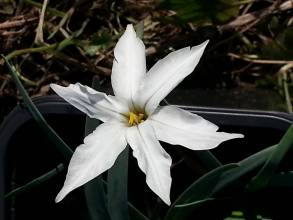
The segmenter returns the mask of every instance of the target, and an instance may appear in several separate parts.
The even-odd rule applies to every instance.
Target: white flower
[[[71,159],[63,188],[56,197],[56,202],[62,200],[69,192],[93,179],[111,167],[118,156],[125,148],[129,144],[141,170],[146,174],[146,182],[152,191],[156,193],[166,204],[170,205],[170,192],[171,184],[170,167],[172,162],[170,156],[160,145],[159,140],[175,145],[181,145],[193,150],[205,150],[214,148],[222,142],[230,139],[244,137],[240,134],[231,134],[217,131],[218,127],[199,116],[173,106],[158,106],[161,100],[188,75],[192,72],[199,61],[208,42],[191,48],[187,47],[171,53],[154,65],[150,70],[146,73],[145,47],[142,41],[137,37],[132,25],[128,25],[126,30],[119,40],[114,50],[115,59],[113,64],[111,80],[115,96],[107,95],[77,83],[64,87],[54,84],[50,86],[57,94],[90,117],[98,119],[105,123],[97,127],[95,131],[86,137],[83,144],[77,147]]]

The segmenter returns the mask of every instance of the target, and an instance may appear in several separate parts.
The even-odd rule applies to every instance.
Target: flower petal
[[[50,84],[51,88],[60,96],[72,105],[79,109],[81,111],[88,115],[89,117],[96,118],[104,122],[107,121],[117,120],[121,121],[125,121],[127,119],[122,115],[129,111],[128,105],[126,101],[120,98],[120,99],[114,96],[108,96],[104,93],[99,92],[89,87],[77,83],[75,84],[71,84],[67,87],[60,86],[56,84]]]
[[[165,98],[184,78],[192,72],[198,63],[208,42],[209,41],[205,41],[205,42],[197,46],[191,48],[187,47],[173,52],[168,55],[164,58],[156,63],[147,73],[145,81],[138,94],[136,98],[136,101],[141,108],[145,108],[146,112],[150,115],[155,109],[159,104],[161,100]]]
[[[145,47],[142,41],[137,37],[132,25],[127,25],[126,31],[121,37],[115,47],[114,52],[115,59],[114,59],[113,63],[111,79],[114,92],[115,96],[123,97],[123,98],[131,102],[133,96],[136,92],[142,80],[146,73]]]
[[[193,150],[204,150],[211,149],[217,147],[220,143],[232,139],[245,137],[241,134],[238,134],[221,132],[217,132],[218,128],[217,126],[197,115],[173,106],[166,106],[158,108],[156,112],[152,115],[148,119],[152,125],[159,140],[175,145],[181,145]]]
[[[125,137],[125,128],[123,124],[119,123],[103,123],[102,125],[98,126],[94,132],[87,136],[84,140],[84,144],[77,147],[70,161],[66,178],[64,185],[62,189],[57,196],[55,200],[57,202],[61,201],[67,194],[76,188],[86,183],[99,175],[110,168],[114,163],[119,154],[124,150],[127,144]]]
[[[138,164],[140,168],[146,175],[146,181],[151,190],[157,194],[166,204],[170,205],[170,192],[171,184],[172,180],[170,174],[170,167],[172,162],[171,158],[167,152],[163,149],[159,142],[156,138],[153,130],[151,126],[146,122],[142,123],[137,126],[130,127],[127,131],[127,141],[133,150],[133,155],[137,158]]]

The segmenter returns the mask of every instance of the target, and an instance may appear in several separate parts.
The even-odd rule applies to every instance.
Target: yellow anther
[[[128,121],[129,125],[133,126],[134,125],[138,125],[138,124],[143,122],[145,119],[145,114],[141,113],[137,113],[139,114],[131,112],[129,114],[129,119]]]
[[[128,123],[132,126],[135,122],[136,115],[132,112],[131,111],[129,115],[129,119]]]

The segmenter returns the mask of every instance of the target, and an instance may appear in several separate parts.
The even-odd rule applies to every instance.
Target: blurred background
[[[99,77],[103,90],[111,93],[110,77],[113,58],[113,49],[118,39],[123,32],[127,24],[132,23],[143,36],[143,40],[146,46],[147,62],[148,69],[157,61],[172,51],[183,47],[197,45],[209,38],[210,42],[196,70],[181,83],[167,98],[168,102],[174,104],[272,110],[292,112],[292,103],[293,38],[293,0],[145,0],[122,0],[118,1],[94,0],[43,0],[0,0],[0,53],[5,55],[16,68],[23,83],[31,97],[43,96],[54,93],[49,89],[49,83],[57,83],[61,85],[78,82],[91,86],[92,77]],[[21,99],[2,59],[0,61],[0,122]]]

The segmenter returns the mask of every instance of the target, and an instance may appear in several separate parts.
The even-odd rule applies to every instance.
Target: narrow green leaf
[[[212,195],[213,189],[223,173],[229,170],[234,169],[239,166],[236,164],[228,164],[217,168],[211,171],[204,175],[196,181],[180,195],[170,208],[165,218],[163,219],[168,220],[173,220],[184,219],[190,215],[193,210],[194,207],[192,206],[185,207],[184,209],[178,208],[176,208],[176,206],[185,204],[202,200],[209,198]]]
[[[15,189],[5,195],[5,198],[13,197],[24,193],[29,191],[34,188],[39,186],[43,183],[51,179],[64,170],[64,165],[62,164],[60,164],[55,168],[35,179],[31,181],[26,184]]]
[[[108,171],[107,185],[108,199],[108,210],[112,220],[129,220],[128,207],[127,203],[128,201],[128,161],[129,147],[127,146],[123,151],[117,158],[115,163]]]
[[[170,208],[165,218],[165,220],[178,219],[184,219],[184,216],[188,216],[194,209],[198,207],[201,203],[197,206],[190,206],[184,209],[184,211],[177,208],[175,206],[207,199],[214,195],[214,194],[246,174],[259,166],[264,163],[267,158],[276,147],[276,145],[274,145],[256,153],[252,155],[237,163],[238,167],[233,164],[228,164],[220,167],[211,171],[203,176],[194,183],[184,192],[181,195]],[[206,185],[202,184],[206,182]]]
[[[10,73],[24,101],[25,105],[38,125],[47,136],[52,143],[53,143],[56,148],[62,155],[66,162],[68,162],[69,161],[71,157],[73,152],[51,127],[46,121],[42,115],[33,103],[22,84],[18,77],[17,73],[15,70],[9,63],[5,56],[2,55],[2,56],[6,63],[8,67]]]
[[[101,219],[104,220],[110,220],[109,212],[108,214],[106,203],[107,205],[107,200],[104,188],[104,184],[101,176],[99,176],[84,185],[84,189],[86,201],[87,206],[89,215],[91,220]]]
[[[206,202],[215,200],[215,198],[206,198],[208,199],[198,200],[194,202],[182,204],[180,206],[180,204],[175,206],[175,208],[184,208],[190,206],[200,205]]]
[[[135,207],[130,203],[128,201],[129,213],[129,218],[132,220],[149,220],[149,218],[148,218]]]
[[[208,150],[204,150],[206,151],[197,151],[196,153],[197,155],[207,168],[210,170],[214,169],[222,165],[222,163]]]
[[[66,14],[65,13],[54,8],[48,7],[46,11],[50,14],[55,16],[62,17]],[[32,0],[25,0],[23,1],[26,5],[27,4],[40,8],[42,8],[42,4],[38,2],[36,2]]]
[[[135,25],[135,28],[134,26],[137,36],[141,39],[142,39],[144,34],[144,21],[143,20],[141,21]]]
[[[285,155],[288,151],[293,145],[293,125],[291,125],[277,146],[272,152],[270,156],[267,159],[265,163],[261,169],[248,185],[248,189],[254,191],[266,186],[269,182],[271,178],[274,174]]]
[[[240,167],[231,170],[224,173],[219,181],[214,188],[213,193],[213,194],[219,191],[225,187],[241,177],[254,169],[260,166],[264,163],[271,153],[276,147],[278,145],[274,145],[270,147],[269,147],[254,154],[246,158],[238,163]]]
[[[103,180],[101,175],[84,185],[84,189],[87,206],[89,213],[90,219],[92,220],[96,220],[100,219],[105,220],[110,220],[110,217],[108,212],[107,211],[107,205],[106,207],[107,201],[106,195],[105,193]],[[96,119],[86,117],[85,130],[85,136],[89,135],[91,133],[99,126],[101,122]],[[99,79],[95,77],[93,79],[92,88],[99,90],[100,88]]]

